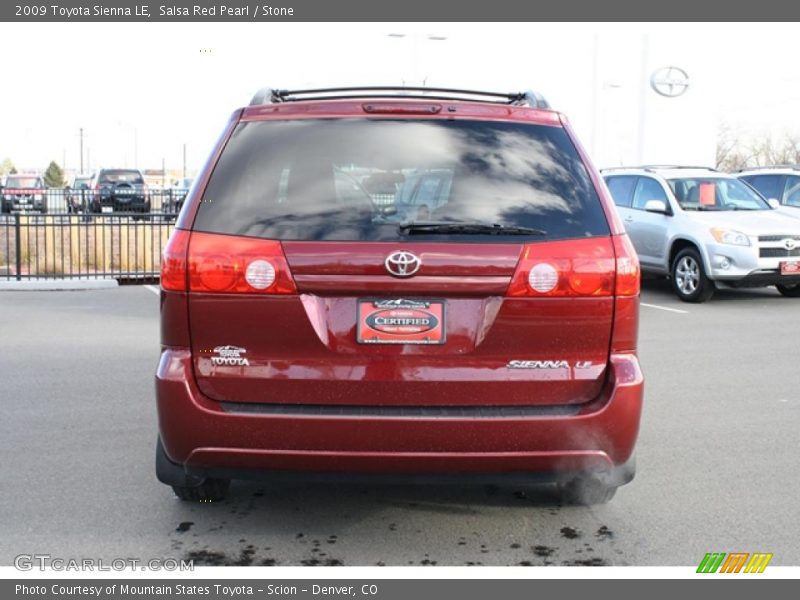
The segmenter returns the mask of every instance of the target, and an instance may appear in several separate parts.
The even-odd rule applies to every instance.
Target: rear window
[[[139,171],[133,170],[106,170],[101,172],[98,178],[98,182],[102,184],[107,183],[125,183],[140,184],[144,183],[142,175]]]
[[[40,179],[36,177],[14,177],[8,176],[6,183],[6,187],[12,189],[36,188],[43,187],[43,185]]]
[[[406,239],[409,233],[398,225],[411,222],[479,223],[544,230],[546,234],[535,239],[567,239],[610,234],[596,191],[573,145],[562,128],[527,124],[469,121],[355,120],[353,119],[248,122],[237,126],[210,178],[197,214],[194,230],[288,240],[392,241]],[[428,233],[413,233],[413,239],[497,240],[507,235]]]

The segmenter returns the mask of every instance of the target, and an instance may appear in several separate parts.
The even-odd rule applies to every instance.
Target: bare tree
[[[793,164],[795,165],[800,164],[800,136],[796,133],[786,134],[785,141],[785,145],[787,152],[787,163]]]
[[[724,171],[732,172],[746,167],[750,159],[749,150],[741,143],[739,134],[733,130],[729,125],[724,124],[719,128],[716,150],[716,169]]]
[[[742,141],[742,135],[724,123],[719,129],[716,152],[716,167],[721,170],[731,172],[750,167],[790,164],[800,164],[800,135],[793,133],[787,133],[780,139],[776,139],[773,135],[767,134],[760,135],[746,142]]]

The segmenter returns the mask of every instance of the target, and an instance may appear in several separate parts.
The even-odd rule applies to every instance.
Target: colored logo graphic
[[[706,553],[697,569],[696,573],[737,573],[741,572],[748,573],[763,573],[773,556],[773,553]]]

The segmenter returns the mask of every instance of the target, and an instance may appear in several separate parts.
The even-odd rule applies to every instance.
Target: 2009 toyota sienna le
[[[161,355],[156,377],[158,415],[157,476],[185,501],[222,499],[231,479],[285,477],[483,481],[553,482],[567,500],[582,503],[605,502],[634,475],[634,449],[641,413],[643,381],[637,358],[639,264],[605,188],[565,119],[535,93],[503,94],[424,88],[342,88],[298,91],[261,90],[249,106],[235,112],[186,201],[163,255],[161,278]]]

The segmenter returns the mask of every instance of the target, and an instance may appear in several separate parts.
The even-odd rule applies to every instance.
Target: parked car
[[[760,287],[773,285],[785,296],[800,297],[800,221],[780,213],[750,187],[733,176],[705,168],[683,167],[632,167],[602,170],[603,175],[628,233],[638,254],[643,272],[669,276],[676,295],[685,302],[707,301],[718,287]]]
[[[566,120],[535,95],[464,92],[407,88],[379,92],[371,89],[259,92],[249,107],[235,113],[179,218],[163,255],[161,277],[161,356],[156,375],[159,432],[155,473],[182,500],[222,499],[232,478],[309,477],[325,480],[378,477],[555,484],[568,502],[603,503],[634,476],[634,449],[640,418],[644,382],[637,358],[639,271],[635,253],[596,170],[588,162]],[[450,194],[442,194],[435,220],[411,220],[370,203],[369,192],[349,174],[381,172],[449,175]]]
[[[92,175],[79,175],[74,178],[71,184],[65,187],[65,195],[68,213],[82,213],[88,210],[92,193],[91,189],[92,181]]]
[[[42,177],[37,175],[23,174],[8,174],[2,190],[2,204],[1,208],[3,213],[36,211],[42,213],[47,213],[47,188]]]
[[[800,208],[800,165],[786,165],[782,166],[762,167],[742,170],[735,175],[750,185],[766,198],[775,200],[782,205],[791,208],[791,212],[786,212],[793,215],[795,211]],[[796,215],[800,217],[800,209]]]
[[[149,213],[151,209],[151,202],[149,193],[142,174],[138,169],[117,169],[103,168],[96,172],[92,178],[90,186],[92,191],[92,195],[89,209],[90,213],[110,213],[115,212],[138,213]]]
[[[176,213],[180,212],[193,180],[190,178],[182,178],[173,182],[172,186],[165,190],[162,199],[162,211]]]

